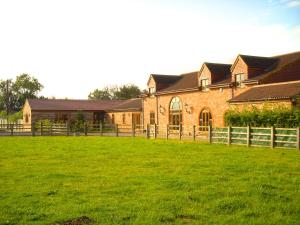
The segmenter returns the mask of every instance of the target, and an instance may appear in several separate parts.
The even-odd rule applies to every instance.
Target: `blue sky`
[[[0,79],[11,78],[23,72],[36,76],[45,86],[42,94],[49,97],[54,96],[58,98],[86,98],[89,92],[96,88],[101,88],[107,85],[134,83],[144,89],[150,73],[177,74],[198,70],[204,61],[227,63],[232,63],[238,53],[245,54],[267,56],[277,55],[300,50],[300,0],[223,1],[167,0],[53,0],[49,1],[31,0],[12,0],[8,1],[0,1]]]

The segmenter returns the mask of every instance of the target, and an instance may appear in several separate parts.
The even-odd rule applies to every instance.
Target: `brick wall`
[[[150,122],[150,113],[151,111],[155,112],[156,118],[156,123],[163,125],[169,124],[169,109],[172,98],[177,96],[181,99],[182,107],[182,117],[183,125],[188,126],[199,125],[199,118],[200,114],[203,109],[207,109],[211,112],[212,118],[212,125],[220,127],[224,125],[224,113],[231,107],[227,101],[231,99],[232,97],[240,94],[252,87],[250,86],[246,86],[242,88],[223,88],[213,89],[206,91],[199,91],[187,92],[171,94],[163,95],[155,97],[148,97],[143,100],[144,106],[144,125],[149,124]],[[158,110],[156,109],[156,105],[158,106]]]
[[[57,119],[57,114],[61,115],[59,116],[66,115],[67,115],[68,119],[71,120],[75,120],[77,117],[77,113],[79,112],[61,111],[57,112],[51,111],[31,111],[31,121],[29,122],[35,122],[39,120],[49,120],[53,121]],[[89,121],[93,121],[93,112],[82,112],[84,116],[85,120]],[[24,115],[24,112],[23,113]]]
[[[115,124],[126,125],[132,125],[133,117],[133,116],[138,115],[142,118],[141,116],[141,112],[110,112],[106,114],[106,122],[109,123],[113,123],[112,118],[114,115],[114,122]],[[125,117],[125,123],[123,123],[123,114]],[[142,119],[141,118],[139,122],[140,124],[142,123]]]

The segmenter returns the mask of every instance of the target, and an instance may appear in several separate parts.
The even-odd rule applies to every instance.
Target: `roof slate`
[[[262,85],[256,86],[241,94],[228,101],[231,103],[239,102],[258,101],[274,100],[285,99],[290,99],[295,96],[299,94],[300,94],[300,82],[290,82],[288,83],[283,83],[266,85]]]
[[[271,57],[266,57],[243,55],[239,55],[245,62],[249,67],[257,68],[262,69],[262,73],[254,77],[249,80],[245,80],[245,82],[253,81],[262,84],[285,82],[300,80],[300,52],[295,52],[287,54]],[[191,90],[198,88],[198,71],[177,76],[171,75],[154,75],[155,82],[168,83],[168,87],[158,90],[157,91],[157,95],[170,92],[177,92],[190,89]],[[228,64],[206,63],[207,67],[214,73],[218,75],[219,79],[215,79],[211,85],[209,85],[210,87],[221,86],[229,86],[232,82],[230,69],[232,65]]]
[[[183,74],[179,76],[177,76],[179,79],[171,85],[170,86],[159,91],[156,93],[158,94],[166,92],[179,91],[177,90],[188,89],[194,89],[198,88],[198,71],[194,72]]]
[[[265,69],[269,67],[278,61],[278,58],[268,57],[253,56],[247,55],[239,55],[243,60],[249,67],[256,68]]]
[[[177,75],[165,75],[155,74],[151,74],[151,75],[155,81],[155,82],[160,83],[167,84],[171,84],[179,80],[181,78]]]
[[[86,111],[102,111],[110,109],[123,102],[125,101],[123,100],[78,100],[46,99],[28,99],[28,102],[31,108],[31,110],[36,111],[77,111],[81,110]]]
[[[133,98],[135,99],[130,99],[126,100],[119,104],[115,106],[108,110],[106,111],[141,111],[142,109],[142,99],[140,98]]]

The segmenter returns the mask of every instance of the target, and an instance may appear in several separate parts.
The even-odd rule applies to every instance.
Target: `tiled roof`
[[[179,76],[176,77],[179,78],[179,79],[168,87],[161,90],[157,92],[157,94],[176,91],[188,89],[194,89],[198,88],[198,71],[197,71],[195,72],[194,72],[183,74]]]
[[[211,63],[205,62],[204,64],[206,65],[211,72],[212,74],[212,84],[209,86],[221,85],[226,84],[231,82],[231,73],[230,69],[232,65],[230,64]]]
[[[283,83],[264,85],[260,85],[256,86],[241,94],[228,101],[231,103],[240,102],[244,102],[274,100],[285,99],[289,99],[299,94],[300,94],[300,81],[296,82],[293,82]]]
[[[270,59],[274,59],[274,63],[272,64],[268,67],[263,70],[265,71],[251,79],[252,80],[260,81],[258,82],[261,84],[273,83],[282,82],[286,82],[291,81],[300,80],[300,75],[299,71],[300,65],[300,52],[295,52],[293,53],[271,57],[270,58]]]
[[[271,57],[266,57],[243,55],[239,55],[245,62],[249,67],[257,68],[262,70],[262,73],[248,80],[245,80],[245,83],[250,82],[254,82],[262,84],[284,82],[300,80],[300,52],[295,52],[287,54]],[[191,73],[183,74],[179,76],[169,75],[155,75],[155,79],[157,83],[168,83],[167,87],[157,90],[157,95],[165,93],[172,92],[187,90],[196,90],[198,87],[198,72],[193,72]],[[232,65],[228,64],[206,63],[208,68],[218,79],[213,80],[211,85],[208,87],[229,86],[232,82],[230,69]]]
[[[211,63],[205,62],[205,64],[208,68],[213,74],[217,75],[219,75],[217,76],[221,78],[216,81],[219,81],[221,79],[222,79],[226,76],[227,76],[231,73],[230,69],[232,65],[230,64]]]
[[[126,100],[119,104],[115,106],[108,110],[106,111],[141,111],[142,109],[142,99],[140,98],[133,98],[135,99],[130,99]]]
[[[278,59],[277,58],[269,57],[252,56],[246,55],[239,55],[243,60],[249,67],[256,68],[265,69],[269,67],[278,61]]]
[[[123,102],[125,101],[121,100],[72,100],[50,99],[28,99],[28,102],[31,108],[31,110],[36,111],[77,111],[81,110],[86,111],[100,111],[107,110],[118,105]]]
[[[155,81],[155,82],[159,83],[170,84],[177,81],[179,79],[178,75],[167,75],[155,74],[151,74],[151,75]]]

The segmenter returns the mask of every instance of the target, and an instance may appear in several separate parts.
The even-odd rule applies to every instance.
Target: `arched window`
[[[211,125],[212,125],[212,117],[210,111],[207,109],[203,109],[200,114],[199,121],[200,130],[202,131],[206,131],[208,130],[208,126]]]
[[[170,129],[179,129],[179,125],[183,124],[182,123],[182,104],[179,98],[180,97],[173,97],[170,103],[169,112],[169,124],[171,125]]]

